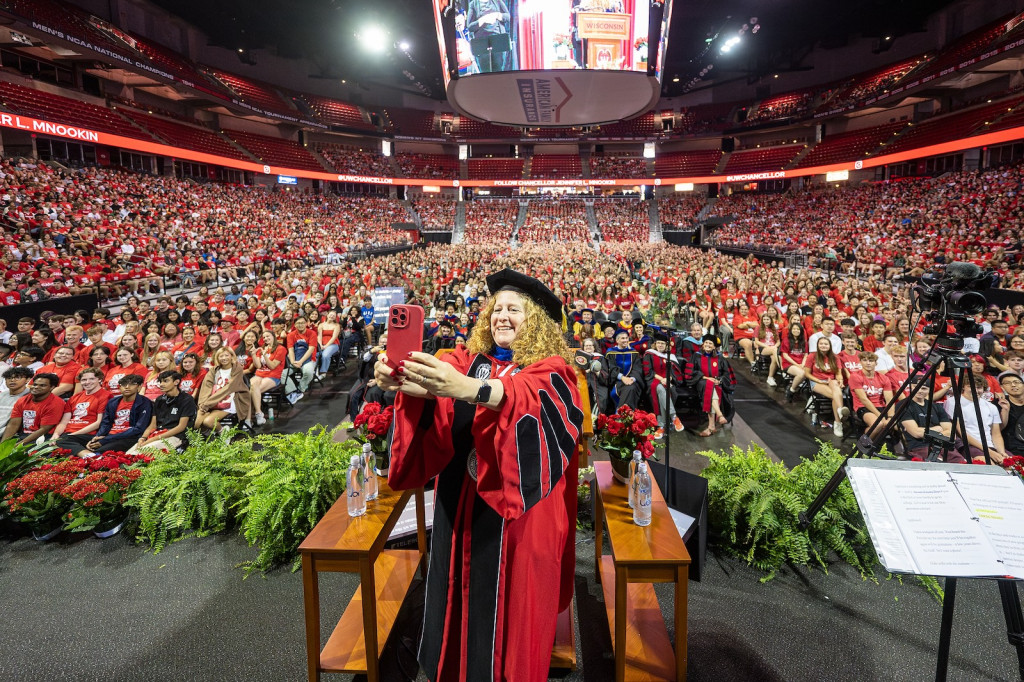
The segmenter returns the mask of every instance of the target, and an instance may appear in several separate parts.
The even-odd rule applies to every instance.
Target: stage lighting
[[[364,28],[356,35],[361,44],[366,51],[376,53],[383,53],[387,46],[387,33],[381,26],[371,25]]]
[[[402,51],[407,51],[409,50],[411,46],[409,42],[407,41],[401,41],[398,45],[399,49],[404,50]]]
[[[740,36],[733,36],[728,38],[720,48],[720,52],[724,54],[731,52],[733,47],[741,42]]]

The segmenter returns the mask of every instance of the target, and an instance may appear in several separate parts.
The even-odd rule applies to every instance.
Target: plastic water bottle
[[[275,411],[273,407],[269,407],[268,410],[267,415],[268,421],[274,421],[275,419]]]
[[[376,458],[369,443],[365,443],[362,448],[363,454],[365,489],[365,500],[369,502],[377,499],[378,493],[377,477],[375,472]]]
[[[648,526],[651,522],[652,488],[652,484],[648,471],[646,462],[640,462],[636,476],[635,500],[633,513],[634,523],[639,526]]]
[[[629,466],[628,489],[628,504],[630,508],[634,508],[635,477],[639,462],[641,462],[642,456],[639,450],[634,450]]]
[[[350,516],[355,517],[364,515],[366,511],[366,501],[364,491],[364,484],[365,480],[363,464],[359,455],[353,455],[350,461],[350,465],[347,476],[347,485],[346,490],[348,502],[348,512]]]

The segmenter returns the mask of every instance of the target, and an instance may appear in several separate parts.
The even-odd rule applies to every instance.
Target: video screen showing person
[[[455,46],[460,77],[480,73],[520,70],[589,69],[647,71],[649,3],[638,0],[434,0],[437,18],[450,3],[455,13]]]

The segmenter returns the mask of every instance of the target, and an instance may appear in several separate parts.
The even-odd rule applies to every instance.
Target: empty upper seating
[[[518,128],[498,125],[487,122],[476,121],[466,116],[460,115],[458,118],[458,124],[456,136],[460,138],[473,138],[477,139],[486,138],[495,138],[499,139],[503,138],[518,137],[520,132]]]
[[[324,172],[326,170],[308,150],[296,142],[288,140],[234,130],[226,130],[223,132],[240,145],[252,153],[265,163],[291,168]]]
[[[900,121],[869,128],[851,131],[825,137],[797,164],[797,168],[809,167],[857,160],[863,158],[880,149],[881,145],[886,144],[901,130],[909,124],[905,121]]]
[[[510,158],[477,158],[468,160],[468,174],[470,179],[522,179],[524,161],[522,159]]]
[[[776,147],[758,148],[734,152],[730,157],[725,166],[724,173],[730,174],[781,170],[803,149],[803,145],[788,145]]]
[[[110,109],[85,102],[18,85],[13,83],[0,81],[0,103],[8,110],[54,122],[81,126],[97,131],[152,141],[154,137],[126,120]]]
[[[656,135],[654,117],[654,112],[648,112],[640,116],[627,120],[601,125],[599,128],[598,134],[603,137],[651,137]]]
[[[532,158],[530,174],[531,178],[555,179],[560,178],[580,178],[582,170],[581,161],[579,154],[572,155],[536,155]]]
[[[209,67],[205,67],[208,73],[238,95],[243,102],[270,112],[284,113],[294,117],[298,112],[278,95],[272,87],[247,78]]]
[[[122,108],[118,111],[141,127],[153,133],[161,139],[171,145],[214,155],[248,161],[254,160],[224,138],[210,130],[182,124],[153,116],[132,109]]]
[[[390,130],[395,135],[415,137],[441,137],[437,124],[435,112],[429,111],[396,107],[389,107],[383,111],[391,124]]]
[[[323,122],[327,124],[367,130],[377,130],[366,118],[359,106],[329,98],[309,94],[305,94],[301,96]]]
[[[1010,100],[992,103],[943,116],[935,117],[914,125],[886,147],[885,153],[893,153],[941,143],[976,134],[985,124],[1018,105],[1024,98],[1017,97]]]
[[[723,151],[715,149],[678,152],[671,152],[658,155],[655,160],[655,176],[662,177],[676,177],[707,176],[712,174],[721,159]]]

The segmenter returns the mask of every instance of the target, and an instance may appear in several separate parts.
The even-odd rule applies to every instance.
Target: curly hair
[[[523,302],[525,317],[511,346],[513,353],[513,360],[516,364],[524,367],[552,356],[562,357],[567,363],[572,364],[572,354],[558,324],[553,321],[539,304],[529,296],[518,289],[507,287],[500,291],[511,291],[517,294]],[[494,296],[489,297],[486,304],[473,328],[467,346],[470,353],[491,353],[495,346],[490,327],[490,318],[493,312],[497,295],[497,291]]]

